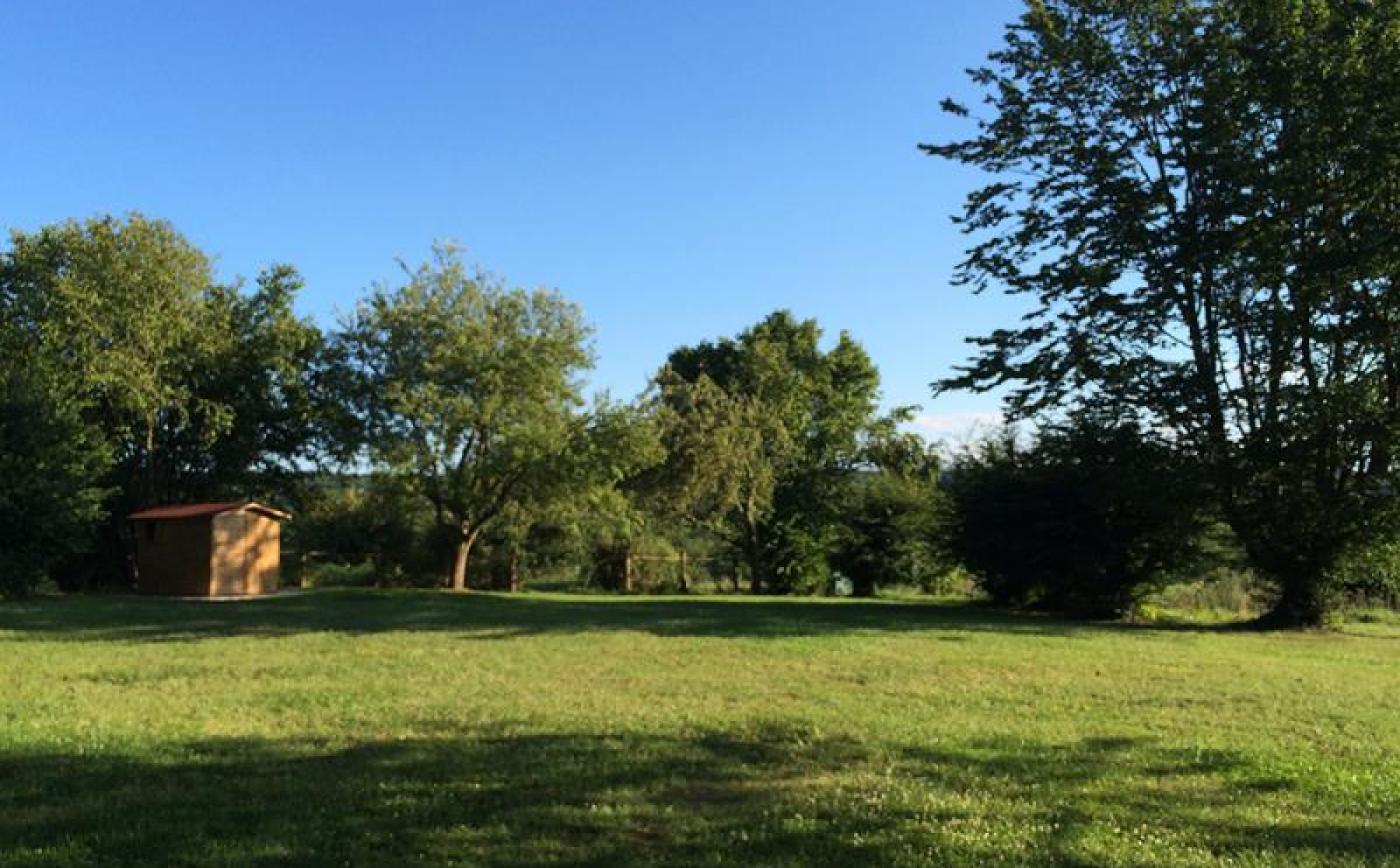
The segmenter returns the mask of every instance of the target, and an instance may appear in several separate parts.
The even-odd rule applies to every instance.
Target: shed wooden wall
[[[169,595],[206,595],[210,593],[210,566],[211,544],[208,516],[141,522],[135,526],[138,575],[138,589],[141,593]],[[154,525],[154,540],[150,534],[149,525]]]

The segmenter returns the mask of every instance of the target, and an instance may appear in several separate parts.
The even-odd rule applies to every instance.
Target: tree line
[[[293,310],[302,281],[292,266],[273,265],[248,286],[216,280],[208,258],[168,223],[131,213],[14,232],[0,260],[1,513],[4,588],[21,593],[48,579],[67,589],[129,586],[132,579],[127,513],[157,503],[256,496],[305,509],[305,544],[370,557],[416,582],[432,575],[456,590],[496,582],[495,568],[505,561],[512,576],[541,550],[595,564],[642,538],[698,540],[754,592],[809,590],[826,581],[837,557],[872,559],[842,519],[853,484],[872,500],[897,478],[912,513],[937,499],[937,460],[928,446],[898,429],[902,414],[878,414],[879,374],[863,349],[844,333],[827,349],[818,325],[778,311],[735,338],[679,348],[661,365],[647,393],[630,403],[584,393],[584,377],[594,361],[589,328],[580,309],[553,290],[523,290],[465,263],[456,247],[442,245],[394,284],[373,285],[333,328],[323,330]],[[904,544],[932,568],[938,557],[933,533]],[[473,558],[484,544],[491,558],[474,580]]]
[[[253,494],[301,506],[307,543],[348,556],[368,546],[382,575],[436,578],[454,588],[519,583],[522,571],[569,563],[609,587],[632,551],[698,548],[755,593],[818,591],[844,575],[860,594],[891,580],[937,589],[964,574],[1000,603],[1120,615],[1168,580],[1225,561],[1250,569],[1266,592],[1269,624],[1322,623],[1349,589],[1395,587],[1400,368],[1400,0],[1248,0],[1244,2],[1034,0],[972,80],[984,97],[976,109],[946,100],[944,109],[973,126],[968,138],[923,148],[986,173],[957,219],[971,240],[956,281],[977,292],[1002,291],[1026,302],[1024,317],[974,341],[974,358],[934,389],[1001,390],[1022,433],[1002,432],[948,456],[907,431],[911,408],[880,412],[878,370],[849,334],[826,342],[817,323],[778,311],[738,334],[673,350],[636,401],[586,396],[582,382],[594,359],[583,313],[553,290],[526,291],[468,266],[450,245],[391,284],[373,286],[335,328],[323,330],[293,311],[301,280],[291,266],[267,268],[250,287],[218,283],[206,257],[167,223],[132,214],[14,232],[0,264],[0,574],[11,592],[50,578],[69,588],[129,582],[125,513],[147,503]]]
[[[290,539],[333,560],[370,565],[377,583],[517,589],[528,575],[563,568],[610,589],[622,586],[621,565],[634,555],[690,552],[751,593],[823,593],[844,577],[858,596],[890,583],[943,592],[971,580],[998,603],[1104,616],[1122,615],[1168,581],[1198,575],[1241,548],[1212,492],[1208,469],[1164,434],[1090,407],[1044,423],[1032,435],[1006,430],[947,454],[907,429],[915,407],[881,412],[879,371],[859,343],[844,332],[827,341],[817,323],[780,310],[733,336],[677,348],[660,364],[646,392],[632,401],[585,395],[584,378],[593,361],[589,328],[580,309],[553,290],[523,290],[468,264],[447,244],[393,283],[373,286],[326,331],[293,310],[302,281],[290,265],[268,267],[250,286],[217,282],[207,257],[167,223],[132,213],[15,232],[0,262],[0,410],[0,564],[7,593],[24,593],[49,580],[66,589],[131,586],[127,512],[155,503],[258,497],[295,508]],[[1371,558],[1369,575],[1390,582],[1389,561]]]

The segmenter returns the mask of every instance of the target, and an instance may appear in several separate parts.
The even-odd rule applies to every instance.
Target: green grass
[[[0,865],[174,864],[683,864],[896,865],[963,864],[1400,864],[1400,625],[1379,619],[1336,633],[1266,634],[1231,629],[1079,624],[960,605],[899,602],[453,595],[419,592],[330,591],[233,605],[91,596],[0,604]]]

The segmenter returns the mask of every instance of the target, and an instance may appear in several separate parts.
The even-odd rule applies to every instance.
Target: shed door
[[[210,594],[215,595],[238,595],[246,593],[246,584],[248,553],[247,548],[248,538],[245,515],[241,512],[227,512],[215,516],[212,525],[211,582]]]
[[[249,592],[259,594],[271,593],[277,590],[280,577],[280,522],[270,517],[249,513],[248,518],[250,536],[249,551]]]

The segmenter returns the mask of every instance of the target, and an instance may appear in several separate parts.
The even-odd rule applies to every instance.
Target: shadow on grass
[[[0,860],[39,865],[120,864],[481,864],[488,865],[753,864],[757,865],[1094,864],[1111,861],[1151,864],[1205,856],[1277,864],[1379,859],[1400,852],[1400,833],[1375,816],[1318,817],[1292,824],[1255,810],[1290,796],[1290,783],[1262,777],[1236,754],[1168,750],[1143,741],[1104,738],[1067,745],[990,742],[947,748],[874,752],[857,742],[774,725],[737,735],[713,733],[684,738],[633,735],[559,734],[492,737],[446,729],[432,737],[331,748],[298,741],[220,741],[167,745],[156,758],[29,753],[0,753]]]
[[[457,631],[472,639],[489,640],[546,634],[633,630],[660,636],[740,637],[774,638],[862,631],[931,631],[953,639],[984,632],[1071,636],[1087,630],[1222,630],[1231,626],[1150,626],[1108,622],[1083,622],[1012,612],[969,603],[832,600],[793,598],[706,597],[668,598],[548,595],[454,594],[420,591],[325,591],[228,603],[121,596],[68,596],[0,604],[0,631],[37,639],[169,641],[229,636],[288,635],[311,632],[372,633],[391,631]]]

